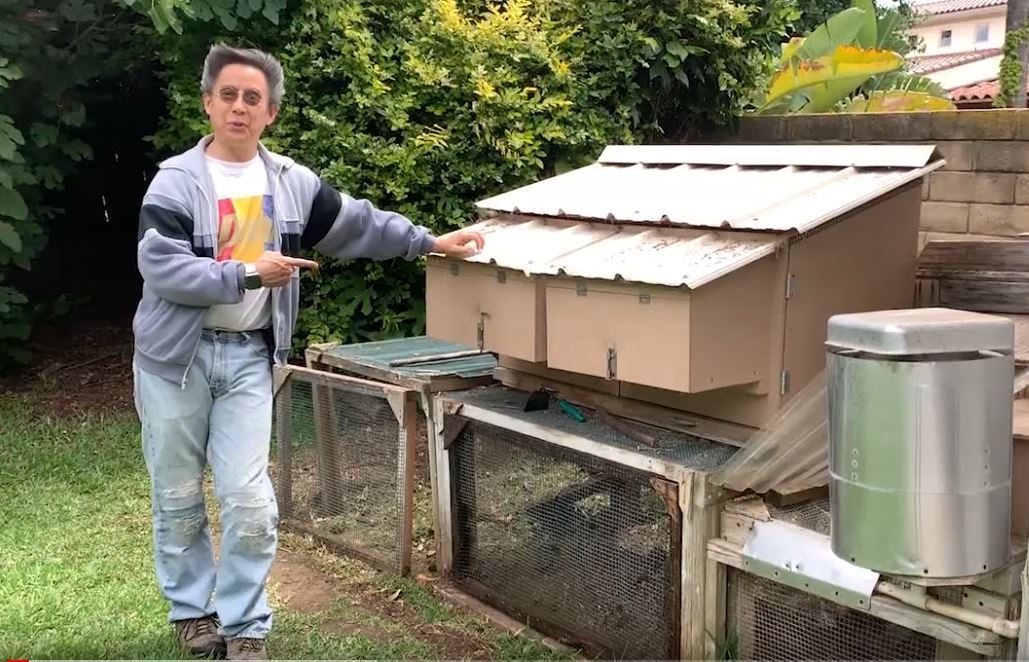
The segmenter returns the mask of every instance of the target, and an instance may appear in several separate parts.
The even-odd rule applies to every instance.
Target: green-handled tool
[[[569,416],[580,423],[584,423],[587,419],[580,410],[570,403],[562,399],[558,398],[557,401],[559,407]]]

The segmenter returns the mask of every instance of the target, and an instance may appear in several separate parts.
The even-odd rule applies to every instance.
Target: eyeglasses
[[[234,103],[240,94],[240,90],[232,87],[227,87],[219,90],[218,95],[221,101],[229,104]],[[244,103],[249,106],[258,106],[262,101],[262,97],[260,93],[252,90],[242,92]]]

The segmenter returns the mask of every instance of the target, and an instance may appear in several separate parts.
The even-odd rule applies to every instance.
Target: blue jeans
[[[134,366],[136,408],[141,419],[143,451],[151,482],[154,554],[157,578],[162,593],[171,604],[169,621],[217,614],[221,622],[221,634],[228,637],[266,637],[273,620],[264,587],[276,553],[278,513],[273,487],[267,472],[272,419],[272,376],[268,351],[260,334],[217,333],[205,331],[184,387]],[[217,569],[202,488],[202,474],[206,462],[211,464],[221,516],[221,552]]]

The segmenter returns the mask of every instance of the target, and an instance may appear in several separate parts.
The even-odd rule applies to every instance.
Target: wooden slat
[[[1029,241],[999,241],[957,240],[955,241],[934,241],[929,243],[919,256],[918,263],[919,275],[923,272],[967,272],[972,271],[1029,273]]]
[[[963,310],[981,312],[1025,314],[1029,312],[1029,283],[993,280],[944,279],[939,282],[939,301],[942,306]]]

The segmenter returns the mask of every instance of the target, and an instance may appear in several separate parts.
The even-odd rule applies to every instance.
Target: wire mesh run
[[[825,535],[830,535],[831,529],[831,520],[830,501],[828,497],[824,497],[786,506],[777,506],[766,502],[769,513],[773,519],[785,521],[800,527]]]
[[[733,568],[727,568],[727,603],[726,634],[729,659],[764,661],[797,660],[935,660],[936,643],[933,638],[870,615]]]
[[[411,553],[411,503],[412,479],[409,464],[415,429],[404,424],[406,409],[415,407],[414,399],[400,398],[402,410],[397,412],[384,390],[380,396],[366,386],[357,392],[348,387],[347,378],[331,375],[313,377],[308,373],[294,372],[276,397],[276,484],[282,525],[311,535],[348,554],[358,557],[380,568],[402,574],[409,570]]]
[[[538,630],[581,646],[596,655],[624,659],[670,659],[678,656],[681,526],[675,485],[635,470],[613,464],[499,427],[469,420],[451,448],[451,462],[454,551],[453,579],[466,591],[502,609]]]

